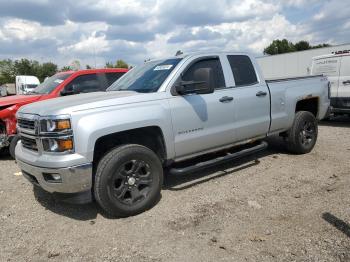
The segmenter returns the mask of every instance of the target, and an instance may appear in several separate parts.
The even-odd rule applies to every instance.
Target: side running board
[[[171,168],[168,172],[172,175],[178,175],[195,172],[206,168],[220,164],[243,157],[247,156],[254,153],[261,151],[267,148],[268,147],[268,143],[264,141],[263,141],[259,144],[249,148],[243,149],[240,151],[232,153],[228,153],[227,155],[218,157],[217,158],[202,162],[197,163],[193,165],[179,168]]]

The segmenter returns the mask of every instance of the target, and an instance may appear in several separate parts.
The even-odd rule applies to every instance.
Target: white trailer
[[[16,94],[25,94],[29,93],[35,89],[40,83],[39,79],[37,77],[28,75],[18,75],[20,76],[16,76]]]
[[[263,74],[266,79],[285,78],[296,77],[310,75],[311,71],[312,60],[314,57],[334,53],[345,50],[350,50],[350,44],[339,45],[330,47],[320,48],[296,52],[267,56],[257,57],[258,64],[259,64],[263,72]]]
[[[330,94],[331,106],[331,112],[335,115],[341,114],[345,114],[350,115],[350,50],[346,50],[332,54],[324,55],[313,58],[312,64],[311,75],[317,75],[322,74],[327,76],[330,82],[331,86]]]

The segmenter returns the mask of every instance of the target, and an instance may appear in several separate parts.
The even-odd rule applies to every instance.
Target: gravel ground
[[[66,204],[55,200],[51,195],[33,187],[21,176],[15,163],[3,155],[0,161],[0,261],[217,261],[350,261],[350,199],[349,195],[350,175],[350,121],[346,119],[321,123],[319,130],[319,141],[311,154],[296,156],[285,152],[278,139],[272,139],[269,150],[233,163],[222,165],[197,174],[175,177],[167,176],[160,201],[153,209],[134,217],[119,219],[112,219],[105,216],[95,204],[79,206]]]

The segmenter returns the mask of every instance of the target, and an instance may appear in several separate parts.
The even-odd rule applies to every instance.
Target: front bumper
[[[46,168],[34,166],[17,159],[17,163],[21,169],[23,176],[27,179],[32,183],[38,186],[51,193],[57,192],[60,193],[76,193],[86,191],[91,189],[92,185],[92,165],[91,163],[75,166],[64,168]],[[57,181],[50,179],[54,175],[59,175],[61,179]]]

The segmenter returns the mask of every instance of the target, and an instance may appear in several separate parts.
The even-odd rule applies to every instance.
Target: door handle
[[[260,92],[256,93],[257,98],[258,97],[262,97],[267,95],[267,92],[262,91],[258,91]]]
[[[349,85],[350,84],[350,80],[346,80],[348,81],[343,81],[344,86],[345,85]]]
[[[233,97],[225,96],[219,99],[219,101],[223,103],[225,103],[229,102],[233,100]]]

